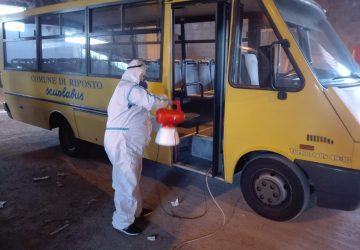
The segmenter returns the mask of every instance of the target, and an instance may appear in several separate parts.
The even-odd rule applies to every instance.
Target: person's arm
[[[136,105],[144,108],[148,110],[148,111],[160,109],[158,108],[164,108],[168,105],[169,101],[167,97],[165,96],[160,96],[154,95],[150,93],[146,90],[140,86],[136,85],[134,85],[130,90],[127,98],[129,103],[132,105]]]

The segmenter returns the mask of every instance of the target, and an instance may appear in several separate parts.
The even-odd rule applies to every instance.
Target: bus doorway
[[[182,4],[173,5],[173,97],[180,101],[182,109],[185,113],[185,122],[178,127],[180,143],[174,150],[174,165],[196,172],[205,173],[211,168],[213,176],[221,176],[223,172],[222,167],[221,146],[223,97],[224,81],[227,22],[225,13],[227,6],[224,2],[212,2],[208,3]]]

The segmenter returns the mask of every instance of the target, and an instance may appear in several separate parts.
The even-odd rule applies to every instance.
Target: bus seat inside
[[[175,9],[174,42],[173,92],[174,98],[180,99],[181,107],[185,114],[185,122],[179,126],[179,135],[185,137],[191,134],[199,134],[199,128],[207,130],[207,137],[212,129],[214,103],[215,69],[215,55],[216,31],[215,24],[217,3],[197,3]]]
[[[202,94],[203,90],[203,86],[201,82],[199,80],[198,63],[194,60],[190,59],[186,59],[183,63],[184,75],[184,83],[186,86],[185,88],[187,96],[198,96]]]
[[[246,79],[247,80],[246,82],[250,83],[252,85],[259,85],[259,80],[258,61],[256,55],[252,53],[247,53],[242,55],[242,60],[243,68],[242,72],[243,76],[242,76],[244,80]]]
[[[212,107],[213,97],[213,91],[211,95],[206,95],[204,89],[204,85],[211,88],[211,80],[210,61],[200,61],[200,62],[190,59],[185,59],[182,66],[184,73],[184,82],[182,86],[180,96],[180,100],[182,107],[183,111],[187,114],[186,117],[191,117],[179,126],[187,128],[196,127],[196,134],[199,130],[199,126],[206,123],[211,121],[213,117]]]
[[[174,80],[175,90],[179,92],[182,86],[183,82],[182,72],[181,68],[181,64],[180,60],[175,60],[174,65]]]
[[[199,79],[202,84],[203,84],[204,92],[210,91],[214,89],[213,84],[212,74],[211,69],[211,60],[201,60],[199,63]]]

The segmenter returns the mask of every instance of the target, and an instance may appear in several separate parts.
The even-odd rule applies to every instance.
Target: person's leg
[[[136,170],[137,172],[138,184],[135,189],[134,196],[137,202],[137,205],[135,215],[137,217],[139,217],[142,211],[142,198],[140,186],[140,182],[142,170],[142,160],[143,162],[142,153],[141,155],[139,154],[137,158],[137,166]]]
[[[117,148],[114,156],[113,169],[113,183],[112,185],[115,191],[114,198],[115,207],[116,209],[113,215],[113,222],[112,220],[113,227],[120,230],[126,228],[134,222],[136,213],[138,206],[139,186],[138,188],[139,178],[138,161],[139,155],[133,147],[127,142],[125,138],[121,138],[116,148]],[[140,199],[141,201],[141,194]]]

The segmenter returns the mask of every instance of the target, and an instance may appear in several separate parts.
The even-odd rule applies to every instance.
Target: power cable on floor
[[[212,199],[216,206],[220,211],[223,218],[223,223],[214,231],[192,239],[187,240],[182,242],[173,249],[179,249],[185,245],[202,239],[210,237],[214,235],[224,227],[226,223],[226,218],[225,214],[223,210],[214,197],[210,189],[208,182],[208,177],[212,168],[210,168],[206,174],[205,180],[207,189]],[[154,172],[155,184],[158,197],[161,209],[169,216],[176,218],[183,219],[197,219],[203,217],[208,211],[207,201],[205,191],[204,194],[205,206],[206,208],[203,213],[197,216],[190,217],[177,215],[172,210],[172,213],[169,213],[163,206],[161,196],[158,187],[157,182],[156,165],[154,168]],[[159,145],[158,145],[156,158],[156,162],[158,163],[159,151]]]
[[[215,230],[214,231],[192,239],[187,240],[182,242],[173,249],[179,249],[185,245],[202,239],[210,237],[214,235],[224,227],[226,223],[226,218],[225,214],[223,210],[214,197],[210,189],[208,182],[208,176],[211,170],[211,168],[210,168],[206,175],[205,179],[206,181],[206,185],[209,193],[213,201],[217,207],[220,211],[222,215],[223,219],[223,223]]]
[[[156,170],[157,166],[155,166],[154,169],[154,174],[155,184],[157,195],[159,200],[160,206],[164,213],[165,213],[169,216],[176,218],[183,219],[197,219],[203,217],[207,213],[208,209],[206,194],[204,190],[203,193],[205,207],[204,211],[200,214],[195,216],[184,216],[174,213],[174,211],[171,211],[171,213],[166,210],[163,205],[161,195],[159,190],[158,185],[156,180],[158,180],[157,176],[157,172]],[[157,150],[156,162],[158,162],[159,150],[159,144]]]

